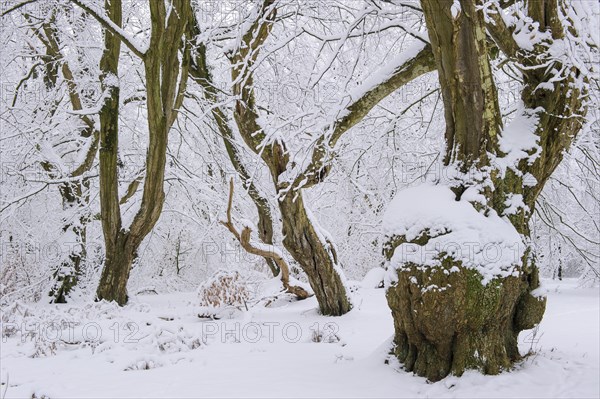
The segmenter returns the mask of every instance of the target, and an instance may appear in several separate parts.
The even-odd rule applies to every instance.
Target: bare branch
[[[39,1],[37,0],[27,0],[25,1],[17,4],[7,10],[3,12],[2,12],[1,16],[3,17],[14,11],[15,11],[20,8],[27,5]]]
[[[299,299],[304,299],[310,296],[306,290],[298,286],[291,286],[289,280],[289,268],[281,252],[272,247],[257,243],[251,241],[251,235],[252,231],[250,227],[244,226],[241,233],[237,230],[233,223],[231,215],[234,189],[233,177],[230,181],[230,188],[226,213],[227,217],[226,221],[219,222],[226,227],[237,239],[244,250],[251,254],[272,259],[281,270],[281,280],[283,285],[287,292],[293,294]]]
[[[140,49],[125,33],[122,28],[118,26],[108,18],[106,16],[102,15],[80,0],[70,0],[74,3],[94,17],[100,24],[114,35],[118,37],[128,48],[142,60],[145,58],[146,52]]]
[[[311,164],[294,182],[294,188],[309,187],[321,181],[329,172],[328,159],[331,150],[344,133],[357,124],[381,101],[396,90],[422,75],[435,70],[435,62],[430,44],[417,44],[422,48],[413,56],[408,58],[378,83],[366,89],[360,97],[347,107],[344,114],[334,122],[320,139],[313,151]]]

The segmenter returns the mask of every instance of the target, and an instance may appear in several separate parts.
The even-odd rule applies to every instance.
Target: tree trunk
[[[53,275],[55,281],[53,286],[50,291],[51,303],[67,303],[67,299],[73,288],[77,285],[79,277],[81,273],[81,268],[86,258],[86,227],[88,222],[87,217],[83,216],[79,218],[78,223],[67,223],[63,228],[64,233],[71,230],[76,241],[67,243],[71,246],[68,260],[62,262],[62,263]],[[72,208],[74,207],[83,208],[83,205],[88,203],[88,197],[82,192],[87,189],[87,184],[77,180],[77,182],[65,184],[60,190],[63,197],[63,208]]]
[[[110,93],[106,97],[100,112],[100,144],[99,157],[100,203],[101,217],[105,246],[105,263],[97,291],[97,300],[117,301],[120,305],[127,302],[126,281],[115,280],[129,273],[124,271],[115,274],[116,261],[119,257],[125,255],[119,253],[123,246],[120,239],[121,231],[121,216],[119,204],[118,185],[118,173],[119,101],[120,95],[119,88],[110,79],[118,75],[118,70],[121,41],[118,36],[106,30],[104,34],[105,47],[100,62],[102,91]],[[119,27],[122,22],[121,0],[105,1],[106,15]],[[104,272],[110,266],[110,272]]]
[[[474,188],[481,197],[470,204],[487,217],[491,212],[507,218],[520,236],[525,250],[521,260],[514,265],[517,275],[496,278],[484,285],[480,273],[447,254],[438,250],[441,267],[405,261],[397,272],[398,282],[387,290],[387,299],[393,315],[395,328],[394,353],[407,369],[435,381],[452,373],[459,376],[467,369],[477,369],[487,374],[495,374],[510,367],[519,357],[517,339],[520,331],[532,328],[541,321],[545,308],[545,299],[531,294],[539,285],[538,272],[530,243],[529,221],[537,197],[547,179],[559,163],[561,156],[581,127],[581,117],[586,113],[582,103],[581,82],[571,86],[571,80],[580,75],[575,67],[571,67],[569,78],[562,82],[553,84],[554,90],[540,89],[539,84],[552,79],[544,55],[548,48],[540,44],[531,51],[516,51],[518,44],[502,42],[500,46],[514,60],[527,67],[523,69],[525,84],[522,94],[524,112],[540,117],[532,131],[521,128],[518,134],[534,134],[540,138],[541,155],[532,163],[525,157],[505,168],[491,166],[490,154],[500,160],[506,155],[500,149],[499,142],[503,135],[496,91],[493,81],[488,56],[489,51],[482,11],[477,9],[479,1],[439,2],[435,0],[422,0],[423,10],[437,66],[445,110],[447,148],[445,164],[461,172],[448,184],[459,201],[467,188]],[[529,2],[531,18],[540,23],[541,30],[551,29],[554,39],[561,38],[561,31],[557,16],[557,1]],[[425,227],[416,239],[407,240],[405,236],[392,236],[385,253],[389,260],[398,246],[408,242],[424,249],[430,240],[438,237]],[[515,195],[522,195],[523,202],[518,211],[507,212],[507,201]],[[489,30],[497,40],[513,40],[511,35],[504,35],[497,24]],[[538,182],[533,185],[523,183],[523,175],[531,173]],[[494,185],[483,184],[475,179],[475,175],[484,176]],[[556,64],[554,70],[562,70]]]
[[[118,187],[117,165],[119,109],[119,95],[118,86],[112,86],[112,81],[107,79],[118,75],[118,63],[122,38],[105,24],[105,49],[101,61],[103,90],[111,90],[100,112],[101,131],[100,168],[100,191],[101,213],[106,249],[106,258],[97,293],[97,298],[116,302],[122,305],[128,301],[126,288],[131,266],[139,246],[152,229],[160,217],[164,201],[164,181],[168,135],[182,104],[187,82],[190,59],[190,42],[186,40],[188,23],[192,12],[190,0],[173,0],[167,9],[163,0],[150,2],[151,30],[150,43],[145,53],[139,53],[139,49],[128,44],[131,50],[143,59],[146,82],[146,95],[149,142],[146,156],[144,186],[140,206],[127,231],[122,225]],[[121,0],[108,0],[105,4],[108,16],[118,27],[121,23]],[[88,12],[95,12],[87,7]]]
[[[348,312],[351,307],[339,270],[336,253],[332,246],[313,223],[310,218],[304,204],[301,191],[289,193],[279,201],[283,224],[283,243],[285,247],[306,273],[310,284],[319,303],[320,312],[324,315],[339,316]]]
[[[127,284],[132,264],[135,258],[135,248],[128,244],[128,235],[124,234],[120,234],[116,241],[114,246],[106,249],[105,260],[101,276],[100,282],[97,289],[97,298],[116,302],[121,306],[126,304],[128,300],[127,289]]]
[[[269,34],[278,9],[273,8],[274,0],[263,0],[260,15],[242,36],[243,44],[229,55],[232,68],[233,94],[238,97],[234,110],[234,118],[241,135],[245,142],[255,153],[260,155],[270,171],[278,197],[285,193],[287,194],[280,199],[279,206],[283,223],[284,246],[305,272],[314,291],[322,314],[338,316],[347,313],[351,307],[340,273],[335,255],[331,245],[320,240],[319,233],[308,216],[302,200],[302,189],[294,189],[285,183],[282,185],[278,183],[279,177],[289,165],[289,156],[282,142],[275,142],[262,148],[262,143],[265,138],[265,133],[258,122],[259,118],[253,86],[253,65],[256,61],[261,47]]]
[[[434,381],[440,380],[451,373],[460,376],[466,369],[477,369],[487,374],[496,374],[509,368],[520,357],[516,340],[520,331],[534,327],[540,320],[545,308],[545,301],[539,301],[528,294],[530,284],[527,278],[510,277],[496,280],[484,286],[478,273],[446,259],[444,268],[419,269],[417,264],[398,272],[398,283],[387,291],[387,300],[394,318],[395,335],[394,340],[394,354],[404,365],[405,369]],[[423,290],[423,288],[434,284],[445,289],[441,290]],[[459,267],[460,272],[443,273],[453,267]]]
[[[98,150],[99,133],[93,120],[87,115],[80,115],[80,122],[85,126],[79,133],[80,138],[90,139],[90,145],[81,163],[73,170],[69,172],[67,176],[71,181],[59,185],[59,191],[62,198],[63,211],[77,209],[80,216],[75,224],[70,217],[62,227],[62,231],[67,234],[71,231],[73,240],[66,242],[70,247],[68,257],[57,266],[53,274],[54,281],[49,293],[51,303],[66,303],[68,295],[77,284],[82,265],[85,261],[86,231],[86,226],[89,221],[86,215],[81,215],[89,203],[89,197],[87,191],[89,187],[89,181],[82,176],[91,169]],[[23,14],[24,18],[30,23],[32,32],[45,47],[46,52],[41,58],[44,63],[44,72],[43,79],[46,90],[51,91],[56,89],[60,70],[68,89],[69,101],[74,112],[84,109],[80,92],[69,64],[62,53],[63,47],[56,23],[57,10],[53,10],[46,21],[42,23],[41,27],[35,28],[36,24],[28,14]],[[53,178],[60,179],[65,177],[60,169],[50,160],[45,160],[41,162],[42,168]],[[51,119],[56,115],[60,101],[53,101],[46,117]]]
[[[473,164],[486,163],[485,150],[491,151],[494,147],[501,124],[501,117],[496,96],[496,91],[487,52],[486,32],[482,17],[476,10],[476,0],[459,1],[460,10],[456,10],[455,3],[423,0],[422,5],[427,27],[437,66],[445,112],[447,149],[445,163],[453,163],[460,164],[462,172],[466,172]],[[458,15],[454,17],[453,12]]]
[[[59,185],[59,189],[62,199],[63,210],[69,210],[78,209],[79,217],[76,224],[70,220],[63,225],[62,229],[64,233],[72,232],[73,241],[66,242],[70,247],[70,252],[67,259],[62,262],[53,273],[54,283],[49,293],[51,303],[66,303],[69,293],[77,284],[81,269],[86,257],[85,249],[86,243],[86,226],[89,221],[85,215],[81,215],[89,203],[89,196],[87,192],[89,185],[89,181],[81,176],[92,168],[98,147],[99,133],[93,120],[88,115],[80,115],[80,121],[85,126],[79,133],[81,138],[91,140],[90,145],[81,163],[66,176],[73,180]],[[24,14],[25,19],[31,23],[33,33],[45,47],[46,52],[41,58],[44,63],[44,73],[43,80],[47,91],[56,90],[60,70],[67,86],[69,101],[74,111],[80,111],[83,107],[80,91],[69,64],[63,55],[60,37],[56,24],[56,10],[53,10],[48,19],[42,23],[41,29],[33,28],[34,23],[30,16]],[[42,168],[53,178],[63,178],[62,173],[49,159],[41,162]],[[60,101],[54,101],[47,115],[50,119],[56,114]]]
[[[201,42],[195,50],[190,67],[190,76],[203,88],[205,97],[211,105],[211,113],[221,134],[227,153],[232,164],[242,181],[243,186],[247,191],[255,206],[258,214],[258,234],[261,241],[268,245],[273,245],[273,223],[270,205],[268,201],[259,191],[242,162],[239,152],[234,142],[234,135],[230,123],[230,119],[224,111],[218,106],[219,100],[210,69],[206,61],[206,46]],[[263,257],[266,263],[275,278],[280,273],[279,266],[269,257]],[[194,38],[200,36],[200,30],[197,19],[193,17],[190,26],[190,37]]]

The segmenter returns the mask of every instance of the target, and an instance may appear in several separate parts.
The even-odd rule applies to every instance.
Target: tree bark
[[[498,277],[483,285],[481,273],[440,252],[441,267],[431,267],[409,262],[397,271],[398,282],[387,290],[387,299],[393,315],[395,328],[394,353],[407,369],[434,381],[451,374],[460,375],[467,369],[477,369],[488,375],[508,369],[520,356],[516,342],[520,331],[532,328],[541,321],[545,308],[545,299],[531,294],[540,284],[534,255],[529,244],[529,220],[534,208],[536,199],[545,182],[561,160],[561,155],[581,127],[581,118],[585,113],[580,91],[568,82],[553,83],[554,90],[539,89],[539,84],[551,79],[544,55],[548,46],[538,45],[533,51],[515,50],[519,47],[497,27],[490,30],[495,38],[501,42],[500,48],[524,66],[525,87],[521,93],[526,112],[539,112],[539,120],[534,133],[540,138],[541,156],[532,164],[523,158],[516,167],[499,170],[492,166],[489,153],[501,159],[505,154],[499,148],[502,129],[497,96],[490,67],[484,19],[477,0],[459,0],[460,8],[453,8],[455,3],[422,0],[423,10],[437,66],[445,110],[447,149],[445,163],[464,173],[449,183],[459,201],[465,189],[479,184],[466,173],[475,170],[489,177],[494,185],[477,188],[487,200],[487,204],[471,203],[475,208],[485,213],[494,212],[506,216],[521,236],[526,249],[518,268],[518,277]],[[555,39],[561,36],[562,28],[558,22],[557,1],[528,2],[530,16],[539,23],[541,30],[550,29]],[[394,237],[389,241],[386,256],[390,259],[397,245],[407,242],[424,247],[433,236],[426,228],[417,239],[408,242],[404,236]],[[506,215],[506,200],[516,194],[521,194],[527,207]],[[534,186],[524,184],[523,176],[529,172],[538,180]],[[445,289],[441,290],[427,290],[432,284]],[[576,68],[571,66],[572,77],[578,75]],[[561,69],[555,60],[555,71]]]
[[[105,30],[104,35],[105,47],[100,62],[102,91],[109,92],[100,111],[100,122],[99,181],[101,218],[105,245],[105,261],[96,295],[98,299],[113,300],[120,304],[125,304],[127,300],[127,293],[122,281],[117,283],[114,278],[127,275],[131,265],[128,261],[131,256],[124,249],[121,227],[121,215],[119,206],[118,181],[119,102],[120,96],[119,88],[113,80],[118,76],[118,70],[121,41],[117,35]],[[122,9],[121,0],[105,0],[106,15],[118,26],[122,25]]]
[[[159,219],[164,201],[164,180],[169,132],[177,116],[187,84],[190,55],[189,41],[184,40],[192,11],[189,0],[174,0],[170,5],[174,10],[167,10],[163,0],[150,2],[151,26],[150,44],[146,53],[140,53],[131,43],[129,48],[142,58],[145,70],[148,119],[149,143],[146,159],[144,184],[140,207],[127,231],[122,227],[117,172],[119,101],[118,88],[109,82],[117,76],[121,39],[126,40],[108,28],[105,32],[105,51],[101,60],[101,69],[103,73],[103,89],[110,88],[110,93],[101,110],[100,191],[101,213],[106,249],[106,259],[97,292],[97,300],[115,301],[121,305],[127,302],[127,280],[139,246]],[[108,0],[105,4],[108,16],[118,27],[121,23],[121,0]]]
[[[342,278],[338,270],[339,266],[336,254],[332,243],[327,243],[325,238],[311,220],[304,204],[301,191],[286,194],[279,202],[279,207],[281,211],[283,226],[283,244],[288,251],[305,272],[319,304],[320,311],[322,315],[340,316],[350,311],[351,307]]]
[[[99,285],[96,292],[97,298],[100,300],[116,301],[119,305],[123,305],[128,302],[127,285],[132,264],[136,256],[136,249],[131,246],[128,235],[121,232],[116,238],[110,248],[106,250],[105,259]]]
[[[453,16],[454,3],[423,0],[422,5],[437,67],[444,105],[446,128],[445,136],[447,144],[446,163],[460,163],[463,171],[467,171],[475,162],[480,163],[486,161],[483,150],[491,151],[494,147],[501,124],[501,116],[496,98],[496,92],[487,51],[486,32],[480,13],[476,12],[476,0],[460,1],[460,10],[455,9],[456,17]]]

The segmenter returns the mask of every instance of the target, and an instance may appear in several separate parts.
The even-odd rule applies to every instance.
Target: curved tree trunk
[[[333,121],[331,125],[326,127],[316,142],[309,165],[289,182],[280,182],[280,176],[292,166],[284,142],[280,140],[264,143],[266,135],[259,123],[259,114],[253,89],[254,65],[262,46],[268,37],[277,13],[277,3],[272,0],[263,0],[258,17],[242,34],[242,45],[227,54],[230,60],[233,89],[236,100],[234,111],[234,118],[241,136],[250,149],[261,157],[269,169],[276,191],[283,224],[284,245],[306,273],[318,299],[321,312],[327,315],[341,315],[350,310],[351,306],[332,244],[324,241],[317,225],[309,217],[302,198],[302,191],[321,182],[329,173],[335,146],[341,136],[362,120],[379,102],[404,85],[435,68],[431,47],[426,43],[420,43],[400,56],[401,62],[391,68],[382,68],[381,81],[366,88],[363,94],[357,98],[347,107],[347,112]]]
[[[347,296],[346,290],[339,271],[339,267],[336,254],[331,243],[327,242],[325,238],[311,219],[305,207],[301,191],[293,193],[289,193],[279,201],[283,224],[283,243],[285,247],[306,273],[310,284],[318,301],[321,313],[325,315],[339,316],[348,312],[351,308],[351,304]]]
[[[261,194],[241,160],[239,152],[234,142],[234,135],[230,123],[230,119],[224,111],[218,105],[218,98],[212,75],[206,60],[206,46],[201,42],[195,50],[190,67],[190,76],[203,88],[205,98],[212,104],[211,112],[221,134],[227,153],[232,164],[242,181],[243,186],[247,191],[255,206],[258,214],[258,234],[261,241],[268,245],[273,245],[273,221],[270,206],[267,199]],[[190,37],[194,38],[200,36],[200,30],[197,19],[193,17],[190,26]],[[278,275],[280,271],[275,261],[269,257],[263,257],[274,277]]]
[[[352,308],[338,268],[337,259],[331,255],[312,222],[308,217],[302,199],[301,188],[287,192],[291,187],[278,184],[279,177],[289,165],[289,156],[285,150],[285,145],[278,141],[261,149],[265,134],[258,122],[259,118],[253,87],[253,65],[257,58],[261,47],[268,36],[277,11],[272,0],[263,0],[260,16],[243,35],[244,44],[231,54],[230,58],[232,69],[233,92],[239,99],[235,102],[234,119],[245,142],[255,153],[260,155],[270,171],[277,194],[281,198],[283,191],[288,193],[280,199],[279,206],[283,224],[284,245],[305,272],[314,291],[322,314],[338,316],[346,313]]]
[[[488,374],[495,374],[510,367],[520,357],[516,341],[520,331],[532,328],[541,321],[545,308],[545,299],[531,294],[539,285],[538,272],[530,243],[529,221],[537,197],[547,179],[561,160],[562,154],[581,127],[581,118],[585,111],[579,86],[570,84],[579,71],[570,66],[571,78],[553,85],[553,90],[540,89],[537,85],[550,80],[544,55],[547,48],[540,44],[532,51],[519,50],[511,35],[502,31],[501,18],[490,30],[499,47],[512,59],[530,68],[523,70],[525,85],[522,92],[523,114],[531,116],[535,122],[530,132],[520,125],[517,135],[536,134],[542,151],[532,164],[527,153],[507,167],[501,137],[510,133],[502,129],[497,97],[488,57],[489,51],[482,11],[477,9],[479,2],[474,0],[460,0],[458,9],[453,1],[421,0],[438,70],[445,110],[447,150],[445,163],[459,172],[455,179],[447,183],[459,201],[466,189],[474,189],[486,200],[470,203],[474,208],[487,216],[492,212],[507,218],[520,237],[525,250],[520,260],[514,264],[516,275],[497,277],[485,284],[479,271],[465,266],[462,262],[439,250],[440,267],[406,261],[397,268],[398,281],[387,290],[387,299],[393,315],[395,328],[394,353],[407,369],[435,381],[452,373],[459,376],[467,369],[477,369]],[[550,29],[555,40],[562,36],[562,27],[558,24],[556,0],[529,1],[529,15],[540,24],[540,30]],[[429,240],[439,237],[425,227],[417,239],[407,240],[406,236],[393,236],[388,243],[386,255],[389,261],[398,246],[407,242],[424,250]],[[509,203],[516,195],[523,200],[517,211],[509,210]],[[483,184],[472,176],[486,176],[494,185]],[[524,184],[523,178],[529,172],[537,182]],[[500,166],[491,164],[495,156]]]
[[[264,246],[262,242],[257,244],[251,241],[251,231],[250,227],[246,226],[242,229],[240,233],[233,223],[231,213],[232,209],[234,185],[232,178],[230,181],[230,190],[227,209],[227,220],[221,222],[235,237],[239,242],[244,250],[251,254],[261,256],[265,258],[269,258],[272,262],[276,263],[280,271],[282,284],[286,292],[293,294],[300,300],[305,299],[309,296],[308,292],[299,286],[294,286],[290,285],[289,272],[289,268],[283,256],[283,253],[271,246]]]

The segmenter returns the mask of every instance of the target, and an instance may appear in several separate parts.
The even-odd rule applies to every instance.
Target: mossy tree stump
[[[449,374],[462,375],[466,369],[477,369],[486,374],[495,374],[510,367],[512,363],[520,358],[517,342],[519,332],[533,327],[541,320],[545,307],[545,299],[534,298],[530,293],[530,286],[525,275],[521,277],[498,278],[483,286],[480,275],[476,270],[464,268],[448,258],[441,267],[425,268],[410,263],[397,272],[398,281],[387,290],[386,297],[393,316],[395,333],[393,354],[403,363],[405,369],[434,381],[440,380]],[[454,266],[458,266],[459,271],[447,272]]]

